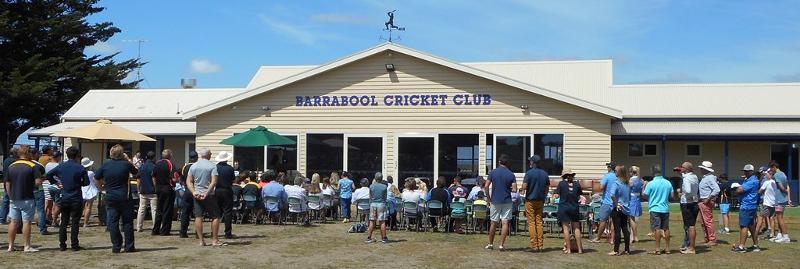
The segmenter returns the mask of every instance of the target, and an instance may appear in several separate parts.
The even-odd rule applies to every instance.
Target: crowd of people
[[[557,205],[556,217],[563,233],[563,253],[584,253],[581,221],[589,215],[595,235],[589,242],[600,243],[606,234],[612,243],[611,256],[630,254],[630,244],[638,242],[636,226],[642,214],[642,202],[647,201],[650,223],[650,235],[656,240],[652,255],[671,254],[669,221],[671,197],[679,200],[684,235],[679,252],[685,254],[697,253],[696,227],[698,216],[703,233],[703,245],[709,247],[717,244],[717,234],[730,232],[728,225],[732,199],[738,197],[740,237],[732,250],[736,252],[759,251],[759,234],[765,229],[767,239],[778,244],[791,242],[783,215],[784,208],[792,203],[786,175],[774,161],[758,170],[751,164],[743,167],[744,180],[728,180],[726,174],[717,177],[711,162],[705,161],[696,167],[686,161],[672,170],[680,174],[681,182],[674,188],[658,164],[650,169],[652,180],[646,181],[639,167],[607,163],[608,172],[599,182],[600,189],[589,199],[572,169],[564,168],[557,186],[551,186],[550,175],[539,166],[541,158],[535,155],[528,159],[529,167],[519,188],[514,173],[509,169],[507,156],[499,156],[497,167],[490,172],[486,180],[479,176],[473,188],[462,185],[457,175],[448,186],[446,177],[439,177],[429,190],[427,179],[409,178],[397,184],[403,186],[401,193],[391,176],[385,178],[379,171],[370,179],[351,179],[351,174],[345,171],[324,176],[315,173],[309,178],[301,176],[291,178],[283,171],[265,171],[259,175],[228,164],[232,157],[232,153],[221,151],[212,161],[212,152],[206,148],[190,153],[187,163],[180,167],[172,163],[172,150],[164,149],[158,161],[153,151],[129,157],[120,144],[109,150],[109,159],[95,169],[93,160],[82,157],[78,148],[70,147],[62,154],[46,147],[41,153],[26,145],[10,150],[14,157],[4,159],[5,195],[0,213],[0,223],[9,222],[8,251],[14,251],[17,233],[23,234],[23,252],[36,252],[30,241],[32,218],[37,214],[39,233],[48,234],[47,225],[59,226],[59,249],[67,250],[67,233],[71,250],[80,251],[79,229],[89,225],[94,202],[98,200],[98,221],[107,227],[114,252],[136,252],[134,231],[143,232],[148,205],[153,225],[150,229],[152,236],[170,236],[176,212],[180,222],[179,237],[187,239],[192,216],[196,238],[201,246],[225,246],[218,232],[223,224],[223,238],[233,239],[233,220],[245,221],[250,216],[263,216],[266,222],[284,222],[283,216],[294,213],[298,222],[308,225],[311,219],[310,212],[320,212],[317,218],[340,217],[343,223],[350,222],[352,205],[368,225],[366,243],[377,242],[372,233],[378,229],[383,243],[389,243],[387,231],[398,229],[398,212],[414,217],[427,216],[432,230],[445,229],[450,232],[462,233],[463,219],[443,217],[466,215],[464,204],[488,207],[489,221],[487,250],[504,250],[506,239],[518,208],[523,207],[527,218],[531,252],[541,252],[544,248],[544,206]],[[210,219],[211,241],[207,243],[203,232],[205,218]],[[716,230],[713,213],[719,205],[721,229]],[[136,200],[132,195],[130,178],[136,179]],[[134,203],[138,198],[138,209],[134,224]],[[752,238],[752,246],[745,248],[747,237]],[[498,227],[500,231],[499,242],[494,247]],[[584,207],[597,208],[583,213]],[[407,202],[416,207],[404,207]],[[260,217],[249,220],[257,223]]]

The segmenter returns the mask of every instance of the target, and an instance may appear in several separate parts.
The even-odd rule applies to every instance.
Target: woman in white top
[[[406,181],[405,188],[402,193],[401,196],[403,203],[408,202],[412,202],[416,203],[420,206],[424,204],[423,196],[419,190],[417,190],[417,184],[413,181]]]
[[[87,169],[89,180],[89,184],[82,187],[82,194],[84,202],[83,213],[83,226],[84,228],[88,227],[93,203],[98,194],[98,191],[94,177],[94,173],[92,170],[93,161],[86,157],[84,157],[81,161],[82,166]]]
[[[313,201],[309,198],[308,207],[313,210],[320,210],[322,206],[321,204],[322,192],[320,185],[320,176],[317,172],[312,175],[311,182],[307,187],[308,195],[309,197],[314,196],[319,197],[319,200]]]

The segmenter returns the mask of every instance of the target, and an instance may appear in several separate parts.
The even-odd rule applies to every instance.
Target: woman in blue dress
[[[632,166],[629,172],[631,177],[629,181],[630,191],[630,201],[629,206],[630,210],[629,221],[631,232],[631,243],[638,242],[637,229],[636,223],[642,215],[641,197],[645,184],[640,175],[640,168],[637,166]]]

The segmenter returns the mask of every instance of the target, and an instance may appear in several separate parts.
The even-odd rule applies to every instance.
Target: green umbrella
[[[293,145],[297,142],[293,140],[272,132],[263,127],[262,125],[245,132],[237,134],[231,137],[224,139],[219,143],[230,145],[244,147],[256,147],[276,145]]]

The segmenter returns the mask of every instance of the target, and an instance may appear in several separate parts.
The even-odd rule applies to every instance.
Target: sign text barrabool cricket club
[[[398,107],[435,106],[446,106],[450,105],[459,106],[486,106],[491,105],[492,100],[490,95],[486,94],[457,94],[453,95],[443,94],[407,94],[403,95],[387,95],[380,97],[373,95],[334,95],[312,96],[296,96],[296,107],[329,107],[352,106],[381,106]]]

